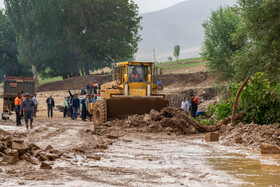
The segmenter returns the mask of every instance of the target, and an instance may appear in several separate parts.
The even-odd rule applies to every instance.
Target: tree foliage
[[[140,28],[140,19],[137,6],[133,1],[123,0],[118,1],[110,0],[82,0],[84,1],[68,0],[5,0],[6,13],[11,21],[15,30],[17,38],[17,46],[19,54],[19,62],[33,67],[33,72],[36,76],[36,69],[43,77],[62,76],[65,78],[82,74],[89,74],[90,70],[94,70],[109,66],[112,62],[131,58],[137,50],[137,45],[140,38],[138,31]]]
[[[220,75],[223,80],[233,80],[240,81],[244,79],[248,76],[253,75],[257,72],[267,72],[269,80],[273,80],[279,73],[280,63],[280,37],[279,33],[280,29],[280,1],[272,0],[239,0],[237,6],[233,8],[231,7],[220,8],[216,11],[212,12],[210,19],[203,24],[205,31],[205,40],[202,55],[208,62],[208,66],[211,71]]]
[[[233,61],[236,67],[237,73],[235,79],[237,80],[244,79],[247,75],[252,75],[257,72],[266,72],[268,75],[268,79],[273,80],[279,73],[280,63],[280,34],[279,36],[280,28],[280,1],[270,0],[255,0],[251,1],[245,0],[239,0],[240,11],[239,11],[242,18],[242,25],[241,23],[235,37],[237,42],[240,37],[247,37],[247,43],[235,56]]]
[[[175,45],[174,47],[174,51],[173,54],[177,61],[178,62],[179,61],[180,51],[180,46],[179,45]]]
[[[4,77],[4,75],[11,76],[29,76],[31,75],[26,66],[19,64],[17,57],[18,53],[17,51],[16,36],[11,23],[5,14],[0,9],[0,68],[0,82],[2,82]]]
[[[244,41],[237,43],[234,42],[233,38],[233,34],[236,33],[239,24],[241,20],[241,16],[237,13],[235,9],[227,6],[228,7],[221,7],[217,10],[212,12],[210,19],[204,22],[202,26],[205,30],[205,39],[203,45],[203,49],[201,54],[203,58],[207,61],[207,65],[210,70],[216,74],[218,74],[222,80],[226,80],[232,78],[234,74],[234,66],[231,61],[232,61],[232,56],[244,45]]]

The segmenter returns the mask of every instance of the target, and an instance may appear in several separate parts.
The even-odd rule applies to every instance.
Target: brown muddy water
[[[28,186],[280,186],[280,156],[274,155],[268,155],[264,156],[254,151],[240,147],[230,147],[221,145],[221,143],[206,143],[204,140],[204,135],[184,136],[169,136],[165,134],[134,134],[132,133],[121,138],[103,152],[96,153],[90,156],[101,157],[100,161],[89,158],[89,155],[69,153],[73,158],[57,160],[54,164],[52,170],[40,170],[38,165],[30,172],[30,170],[22,176],[0,175],[6,178],[1,180],[2,186],[18,186],[20,183]]]

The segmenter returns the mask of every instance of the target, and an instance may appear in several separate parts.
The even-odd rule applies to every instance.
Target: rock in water
[[[208,133],[207,133],[205,137],[206,142],[214,142],[219,141],[219,133],[215,133],[212,132]]]
[[[262,154],[280,154],[280,147],[274,145],[268,144],[263,143],[262,145],[261,143],[260,149]]]

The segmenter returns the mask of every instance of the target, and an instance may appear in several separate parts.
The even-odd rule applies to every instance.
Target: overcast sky
[[[186,0],[133,0],[138,4],[140,13],[144,13],[154,11],[163,9],[171,6],[180,2],[184,1]],[[4,8],[4,0],[0,0],[0,8]]]

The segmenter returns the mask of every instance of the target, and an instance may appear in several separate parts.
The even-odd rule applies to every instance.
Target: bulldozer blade
[[[117,119],[125,118],[130,115],[138,114],[140,115],[148,113],[153,109],[159,111],[163,108],[168,106],[169,103],[170,102],[162,97],[113,97],[107,100],[107,118],[110,119],[114,119],[119,118]]]

